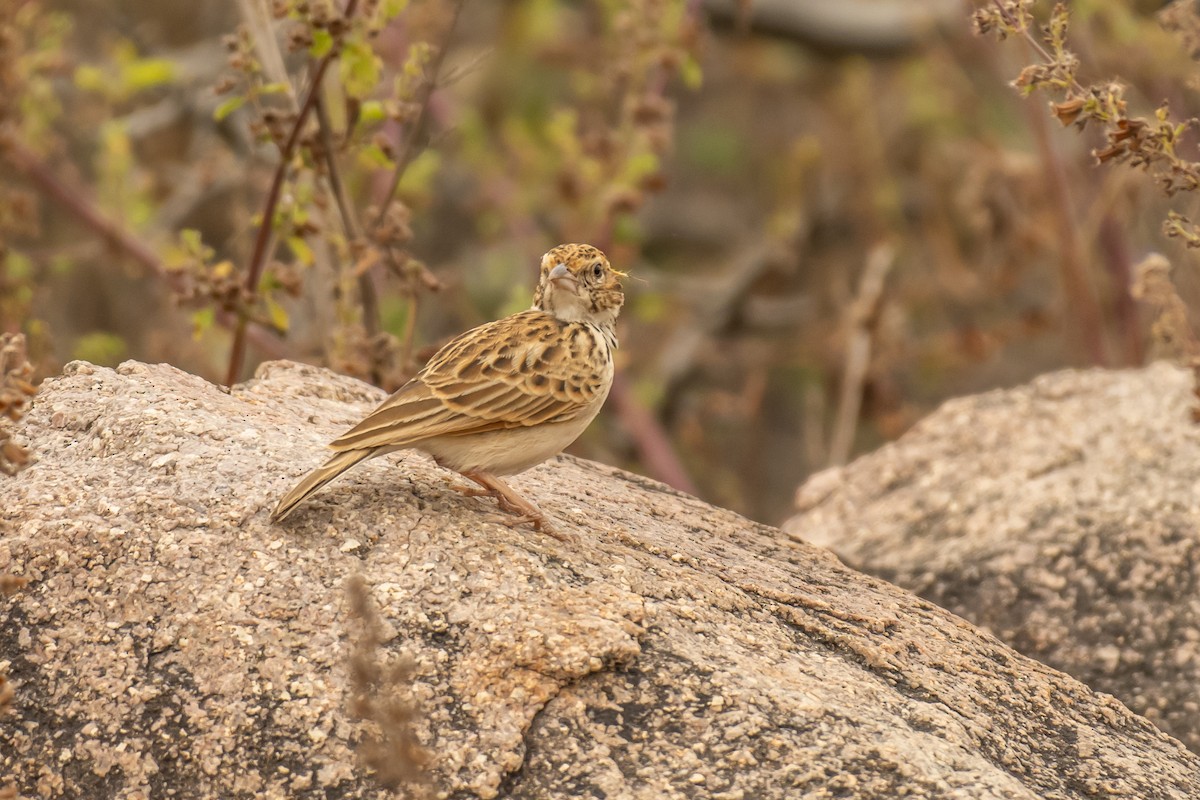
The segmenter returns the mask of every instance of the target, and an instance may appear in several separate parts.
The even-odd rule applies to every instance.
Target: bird
[[[613,268],[602,250],[587,244],[561,244],[543,255],[531,308],[466,331],[438,350],[417,374],[356,425],[328,444],[335,453],[281,498],[271,514],[272,522],[282,521],[309,496],[363,460],[399,450],[414,449],[430,455],[439,466],[453,470],[483,488],[452,487],[466,495],[492,496],[508,515],[501,520],[511,526],[527,524],[558,539],[568,540],[536,505],[519,494],[501,479],[524,471],[561,452],[583,432],[599,412],[612,386],[617,338],[614,326],[624,301],[621,279],[626,274]]]

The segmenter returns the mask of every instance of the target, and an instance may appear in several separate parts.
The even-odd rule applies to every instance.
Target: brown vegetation
[[[775,10],[704,5],[733,26],[711,29],[700,5],[663,0],[590,5],[525,1],[460,11],[459,0],[239,3],[240,19],[217,7],[136,2],[108,15],[73,0],[1,0],[0,69],[0,330],[26,333],[39,377],[72,358],[165,360],[228,383],[264,357],[316,361],[390,388],[406,378],[446,336],[527,304],[537,255],[562,240],[591,240],[636,277],[622,338],[624,370],[607,413],[576,452],[640,469],[762,519],[781,519],[795,485],[808,473],[894,437],[946,396],[1021,380],[1060,365],[1140,363],[1146,355],[1145,325],[1128,291],[1143,253],[1158,250],[1181,268],[1174,285],[1187,304],[1200,288],[1186,264],[1195,235],[1193,131],[1196,20],[1189,5],[1175,3],[1160,22],[1151,6],[1101,0],[1076,6],[1073,20],[1043,2],[980,2],[977,25],[1011,39],[995,46],[937,4],[891,28],[886,46],[852,21]],[[1022,91],[1053,91],[1055,118],[1084,129],[1080,138],[1060,135],[1042,110],[1004,86],[1013,75]],[[871,280],[872,253],[893,253],[884,281]],[[1096,170],[1096,158],[1139,170]],[[1167,199],[1137,172],[1156,174]]]

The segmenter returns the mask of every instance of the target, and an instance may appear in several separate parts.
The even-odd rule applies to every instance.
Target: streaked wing
[[[583,324],[561,322],[545,312],[530,310],[487,324],[462,334],[442,348],[418,375],[363,420],[329,445],[336,451],[384,446],[407,447],[432,436],[461,435],[569,420],[601,399],[608,385],[607,374],[612,368],[611,357],[601,340]]]

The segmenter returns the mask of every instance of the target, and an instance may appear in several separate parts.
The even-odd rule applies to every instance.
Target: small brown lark
[[[305,498],[348,469],[369,458],[402,449],[416,449],[430,454],[439,465],[456,471],[484,488],[464,493],[493,496],[512,517],[509,524],[531,523],[538,529],[562,539],[537,506],[520,496],[499,477],[524,471],[561,451],[578,437],[597,414],[609,392],[614,375],[613,352],[617,346],[614,325],[624,299],[620,278],[601,251],[589,245],[563,244],[544,254],[532,308],[467,331],[439,350],[418,374],[354,427],[328,445],[336,452],[325,464],[310,473],[278,502],[271,519],[278,521],[290,514]]]

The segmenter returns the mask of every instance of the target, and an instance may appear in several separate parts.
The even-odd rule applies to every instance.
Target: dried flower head
[[[29,449],[13,441],[10,429],[12,423],[20,419],[26,411],[29,399],[37,392],[32,382],[32,368],[26,357],[24,336],[19,334],[2,334],[0,338],[0,472],[12,476],[27,466],[30,460]]]

